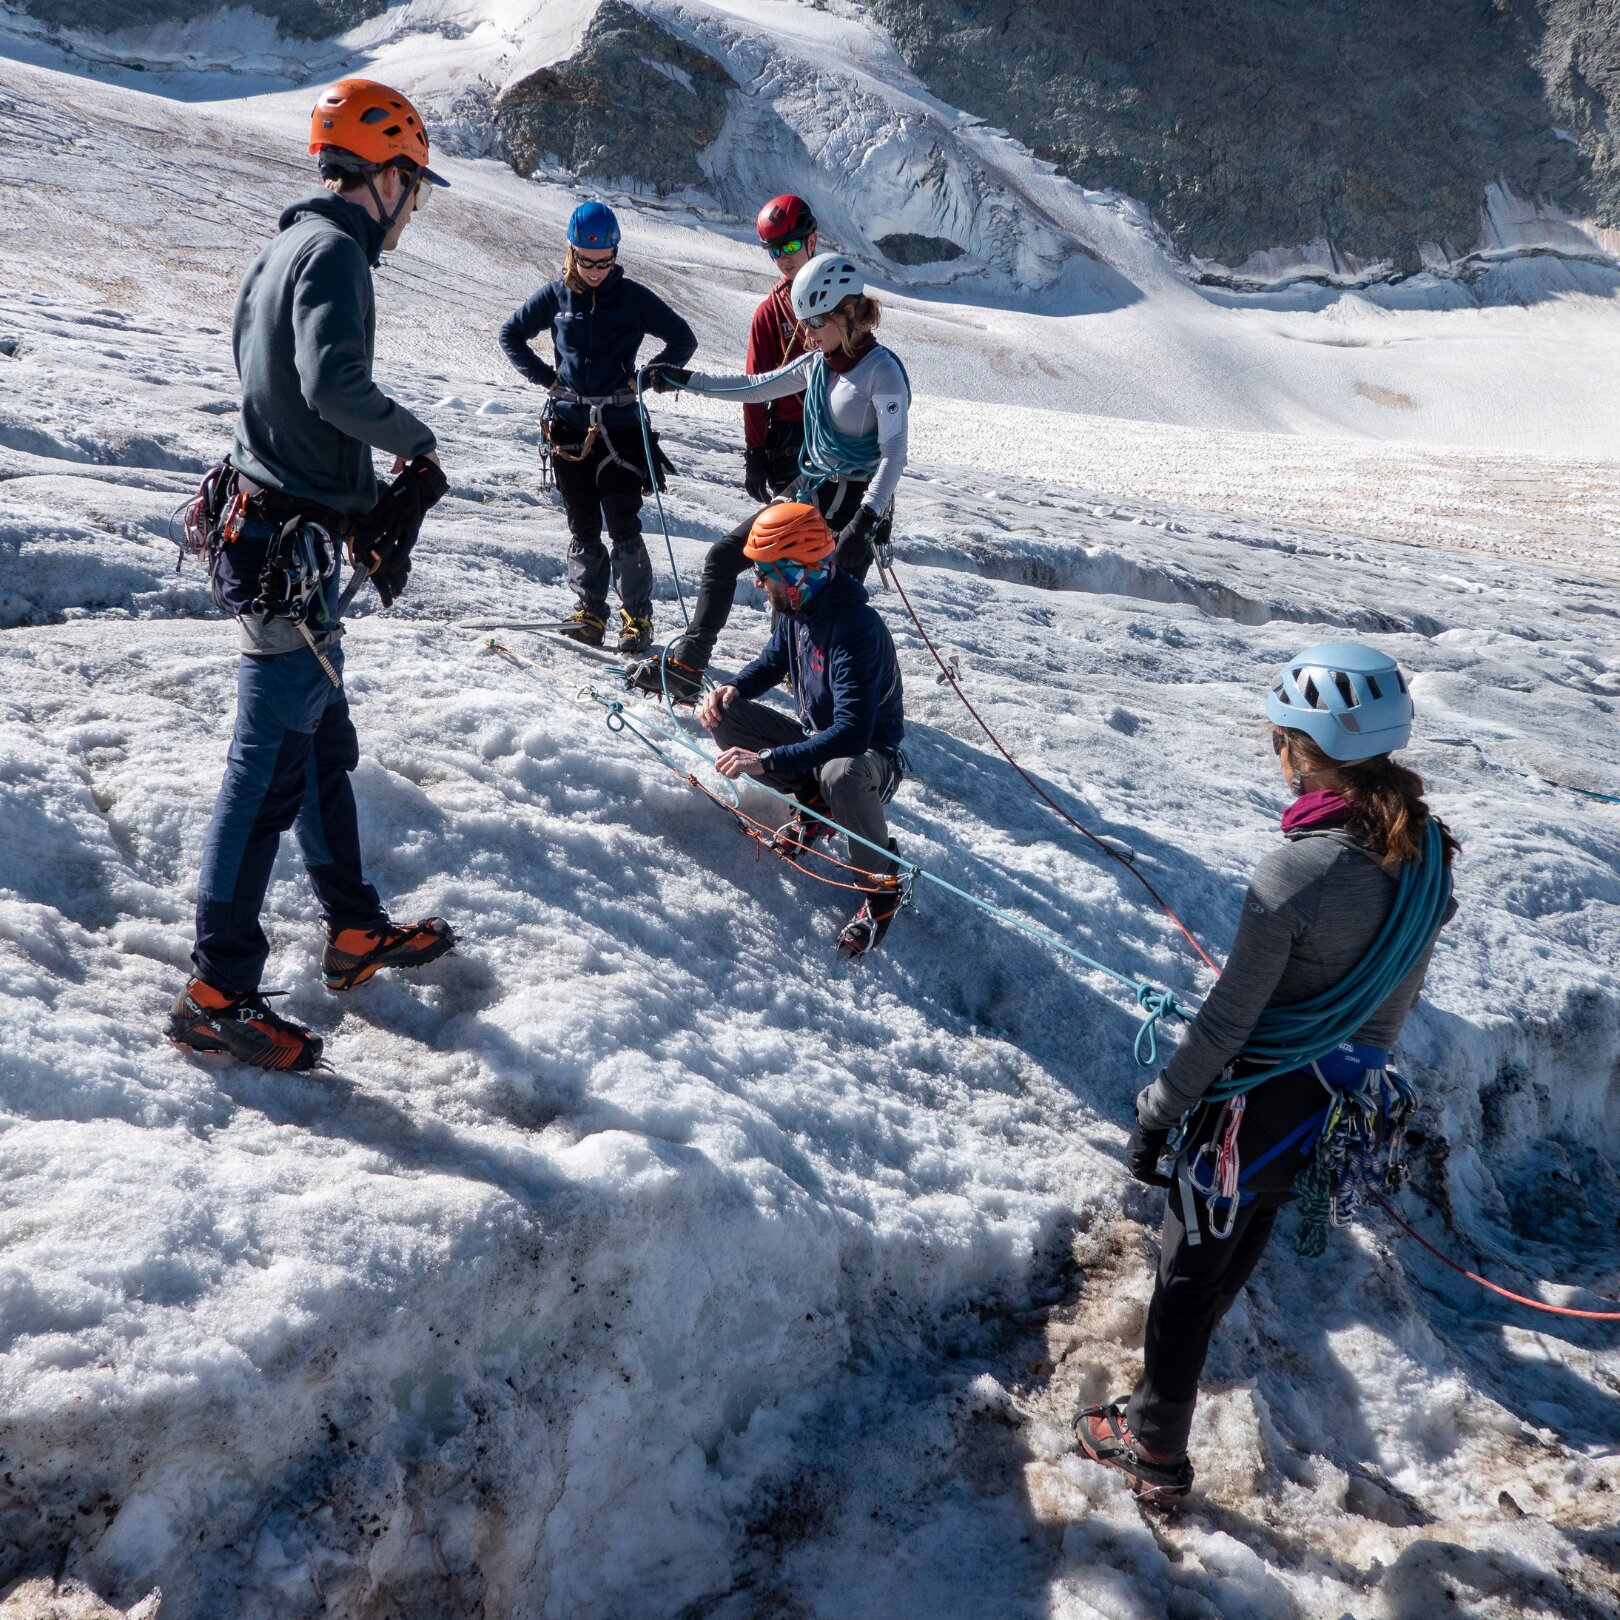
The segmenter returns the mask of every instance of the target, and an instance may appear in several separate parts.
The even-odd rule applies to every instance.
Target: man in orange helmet
[[[903,897],[883,809],[903,779],[903,691],[893,640],[859,580],[832,562],[837,540],[816,505],[781,501],[766,507],[755,520],[743,551],[778,616],[767,648],[732,681],[705,694],[698,716],[723,750],[715,765],[725,777],[754,776],[799,799],[801,807],[776,835],[775,848],[793,861],[803,859],[836,822],[849,833],[849,863],[866,895],[860,908],[840,932],[838,944],[852,955],[863,955],[880,943]],[[753,701],[786,679],[792,688],[796,720]]]
[[[375,325],[372,273],[383,251],[395,246],[430,188],[447,184],[428,167],[428,141],[419,114],[404,95],[368,80],[350,79],[330,86],[313,109],[310,140],[324,188],[282,212],[278,231],[243,278],[234,316],[233,347],[243,395],[224,502],[210,549],[215,599],[239,617],[241,653],[234,733],[197,883],[195,974],[176,999],[165,1033],[178,1045],[273,1069],[306,1070],[319,1059],[323,1042],[307,1028],[272,1011],[258,989],[269,948],[259,917],[282,832],[293,827],[326,924],[322,981],[333,991],[348,991],[381,968],[422,966],[453,947],[453,932],[439,917],[396,927],[363,872],[351,779],[360,752],[342,681],[340,546],[379,504],[373,452],[392,454],[395,480],[386,509],[420,514],[445,492],[432,431],[372,382]],[[386,607],[404,587],[416,528],[405,522],[391,528],[355,563],[369,572]]]

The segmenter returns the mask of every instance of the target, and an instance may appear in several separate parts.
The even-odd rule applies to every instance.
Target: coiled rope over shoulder
[[[1452,876],[1444,861],[1443,839],[1437,822],[1431,817],[1426,827],[1423,860],[1402,866],[1394,903],[1371,947],[1340,983],[1305,1001],[1266,1008],[1241,1052],[1245,1060],[1263,1065],[1257,1072],[1217,1080],[1205,1095],[1216,1102],[1246,1093],[1266,1081],[1321,1060],[1361,1030],[1421,958],[1441,926],[1452,895]]]

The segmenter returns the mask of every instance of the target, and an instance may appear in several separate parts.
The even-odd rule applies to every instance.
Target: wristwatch
[[[766,748],[756,752],[756,759],[763,769],[770,770],[774,753],[774,749]]]

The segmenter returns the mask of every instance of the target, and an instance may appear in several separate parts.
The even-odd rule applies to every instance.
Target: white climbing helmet
[[[864,276],[858,266],[845,255],[830,252],[817,255],[794,278],[791,291],[791,301],[795,315],[802,321],[814,316],[826,316],[846,297],[863,294],[865,288]]]
[[[1411,738],[1415,710],[1404,676],[1394,660],[1369,646],[1353,643],[1328,643],[1315,646],[1294,657],[1277,672],[1264,709],[1274,726],[1306,732],[1327,757],[1347,763],[1368,759],[1404,747]]]

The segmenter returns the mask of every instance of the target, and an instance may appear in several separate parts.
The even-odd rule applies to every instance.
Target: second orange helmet
[[[789,561],[812,567],[825,560],[835,550],[836,540],[818,508],[810,504],[798,502],[777,502],[766,507],[755,519],[744,547],[744,556],[754,562]]]

